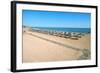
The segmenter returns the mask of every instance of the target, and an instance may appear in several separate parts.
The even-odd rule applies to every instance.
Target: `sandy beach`
[[[75,60],[79,59],[79,58],[82,54],[82,50],[84,49],[88,49],[92,48],[90,46],[90,34],[83,36],[77,40],[69,39],[64,38],[60,37],[47,34],[45,34],[37,32],[30,31],[26,29],[25,30],[24,28],[25,32],[23,32],[23,57],[22,56],[23,60],[23,63],[34,62],[40,62],[55,61],[71,60]]]

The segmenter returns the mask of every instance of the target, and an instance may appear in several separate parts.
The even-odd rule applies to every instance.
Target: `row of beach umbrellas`
[[[83,36],[85,35],[85,33],[77,32],[65,32],[57,31],[45,30],[35,29],[30,30],[33,31],[46,34],[51,35],[58,36],[59,37],[68,38],[72,39],[77,40]]]

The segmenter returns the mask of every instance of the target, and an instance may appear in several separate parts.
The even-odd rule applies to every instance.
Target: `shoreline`
[[[37,32],[50,35],[61,37],[65,38],[69,38],[75,40],[77,40],[83,36],[86,35],[90,34],[90,32],[66,32],[62,31],[64,32],[60,31],[56,31],[52,30],[53,31],[49,30],[45,30],[34,28],[33,30],[31,27],[28,29],[26,29],[33,32]],[[25,32],[25,31],[26,30],[22,31]]]

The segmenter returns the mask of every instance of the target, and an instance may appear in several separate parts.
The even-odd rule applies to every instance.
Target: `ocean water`
[[[48,27],[50,28],[44,27],[35,27],[35,28],[40,30],[43,31],[51,31],[64,32],[76,32],[89,33],[91,32],[91,29],[89,28],[52,28]],[[34,30],[34,27],[33,28]]]

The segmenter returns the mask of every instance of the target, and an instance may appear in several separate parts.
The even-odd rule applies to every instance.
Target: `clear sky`
[[[72,28],[90,28],[90,23],[91,25],[90,21],[91,23],[91,14],[90,13],[86,13],[72,12],[62,12],[48,11],[44,11],[30,10],[23,10],[23,17],[22,15],[23,19],[23,25],[35,27],[57,27]]]

